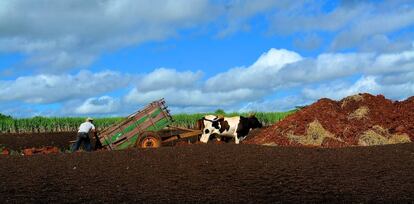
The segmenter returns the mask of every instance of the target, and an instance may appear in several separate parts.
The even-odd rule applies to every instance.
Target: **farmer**
[[[92,149],[90,140],[89,135],[90,132],[95,132],[95,127],[93,124],[93,119],[89,117],[88,117],[85,122],[80,125],[77,135],[77,139],[76,141],[72,147],[72,152],[74,152],[78,150],[82,142],[84,143],[84,147],[86,151],[90,152]]]

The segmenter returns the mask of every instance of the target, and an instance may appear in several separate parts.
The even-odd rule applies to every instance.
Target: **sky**
[[[402,100],[414,95],[414,2],[410,0],[359,1],[257,0],[97,0],[39,0],[35,1],[17,0],[1,0],[0,5],[0,112],[17,118],[39,116],[53,117],[74,116],[110,117],[127,115],[153,101],[164,97],[172,113],[185,113],[206,112],[222,109],[227,112],[284,111],[312,103],[321,98],[340,99],[347,96],[359,93],[381,94],[393,100]]]

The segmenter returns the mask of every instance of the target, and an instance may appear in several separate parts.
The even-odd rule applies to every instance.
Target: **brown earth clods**
[[[209,203],[346,203],[408,203],[414,201],[414,143],[403,144],[369,147],[352,147],[331,149],[292,147],[270,147],[255,145],[214,144],[177,147],[166,147],[157,149],[114,151],[68,154],[34,155],[29,157],[9,156],[0,157],[0,203],[166,203],[192,203],[196,202]]]
[[[382,95],[359,94],[336,101],[324,98],[319,100],[315,103],[304,108],[293,114],[276,124],[253,132],[246,140],[245,143],[275,146],[342,147],[349,146],[365,146],[389,144],[404,143],[414,141],[414,96],[400,102],[388,100]]]
[[[60,151],[57,147],[47,146],[46,147],[38,148],[28,148],[23,150],[23,155],[28,156],[30,156],[36,154],[53,154],[60,153]]]
[[[10,152],[7,148],[3,148],[5,149],[2,149],[0,155],[9,155],[10,153]]]

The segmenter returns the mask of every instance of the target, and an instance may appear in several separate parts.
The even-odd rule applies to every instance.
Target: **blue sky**
[[[324,97],[338,99],[361,92],[384,95],[394,100],[402,100],[414,94],[414,2],[401,0],[367,1],[316,1],[260,0],[256,1],[238,0],[157,0],[147,1],[125,0],[56,1],[50,0],[29,1],[17,0],[2,0],[0,4],[0,112],[16,117],[49,116],[105,116],[126,115],[154,100],[165,98],[173,113],[214,111],[219,108],[228,111],[285,111],[300,105],[306,105]]]

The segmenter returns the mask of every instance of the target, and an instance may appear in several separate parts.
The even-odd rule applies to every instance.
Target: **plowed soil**
[[[362,145],[364,146],[407,142],[414,141],[414,97],[410,97],[404,101],[392,101],[387,99],[381,95],[375,96],[368,94],[359,94],[336,101],[324,98],[319,100],[315,103],[300,110],[274,125],[254,132],[247,138],[246,143],[257,144],[264,144],[280,146],[296,146],[300,145],[311,146],[338,147]]]
[[[68,154],[34,155],[30,157],[8,156],[0,157],[0,203],[77,203],[81,202],[94,203],[108,202],[113,203],[139,203],[143,202],[160,203],[204,202],[211,203],[286,203],[321,202],[325,203],[352,202],[400,203],[414,202],[414,143],[369,147],[355,147],[335,149],[329,149],[294,147],[271,147],[251,145],[215,144],[140,150],[112,151]]]
[[[40,148],[48,146],[54,146],[60,149],[69,149],[70,141],[76,140],[76,132],[58,132],[56,133],[21,133],[17,134],[5,133],[0,134],[0,144],[3,145],[9,149],[16,150],[20,150],[30,148]]]
[[[8,150],[19,151],[26,155],[41,154],[55,153],[59,152],[63,152],[70,149],[73,141],[77,139],[77,132],[53,132],[51,133],[17,133],[19,134],[11,133],[4,133],[0,134],[0,145]],[[96,142],[95,137],[91,136],[90,135],[92,148],[95,149]]]

